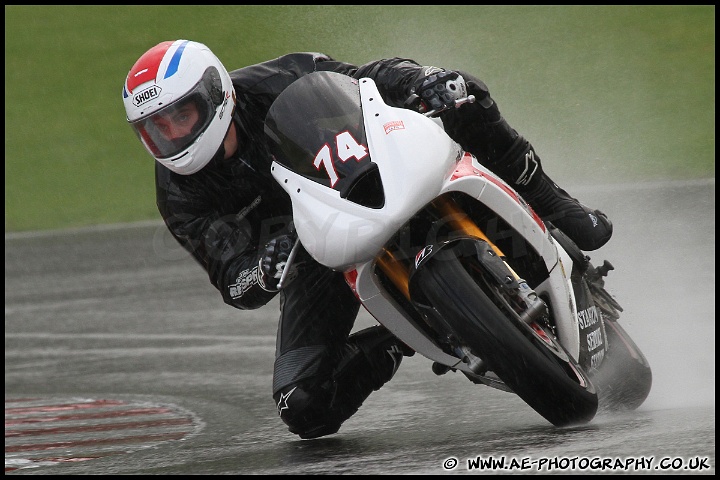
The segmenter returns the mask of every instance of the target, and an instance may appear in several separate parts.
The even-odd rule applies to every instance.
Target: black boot
[[[603,212],[594,210],[582,204],[554,183],[543,171],[540,160],[530,143],[520,135],[510,149],[500,160],[488,166],[491,169],[518,191],[544,221],[550,222],[574,241],[581,250],[590,251],[595,250],[605,245],[612,235],[612,224]]]

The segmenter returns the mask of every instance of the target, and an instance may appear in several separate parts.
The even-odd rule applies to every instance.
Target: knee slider
[[[314,438],[335,433],[338,431],[342,422],[334,418],[330,411],[330,392],[323,388],[310,388],[301,384],[293,384],[283,388],[273,395],[278,413],[290,432],[299,435],[302,439]]]

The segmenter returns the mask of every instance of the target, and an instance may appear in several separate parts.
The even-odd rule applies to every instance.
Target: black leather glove
[[[289,256],[296,241],[295,237],[288,235],[284,235],[271,239],[265,246],[259,261],[259,284],[265,291],[278,292],[278,284],[286,267]],[[296,264],[293,262],[286,278],[285,285],[296,276]]]
[[[410,91],[410,96],[405,103],[406,107],[414,109],[422,113],[433,110],[438,111],[444,110],[455,105],[455,100],[467,97],[467,86],[463,77],[458,72],[431,67],[426,69],[425,76],[417,80]]]

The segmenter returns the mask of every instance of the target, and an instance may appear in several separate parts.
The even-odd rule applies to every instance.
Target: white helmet
[[[234,89],[228,72],[210,49],[201,43],[185,40],[161,42],[142,55],[128,73],[123,90],[123,99],[128,121],[146,148],[156,160],[174,172],[185,175],[193,174],[203,168],[219,151],[229,128],[236,103]],[[163,118],[181,118],[186,107],[198,112],[198,119],[181,138],[168,138],[160,129]]]

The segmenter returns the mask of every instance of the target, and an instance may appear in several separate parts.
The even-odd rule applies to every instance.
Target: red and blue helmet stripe
[[[159,77],[159,70],[162,62],[167,52],[175,42],[171,41],[167,41],[159,44],[146,52],[133,66],[130,71],[123,89],[123,97],[126,98],[139,86],[150,81],[157,81]],[[177,73],[184,50],[189,41],[185,40],[178,46],[169,62],[167,67],[161,78],[166,79]]]

